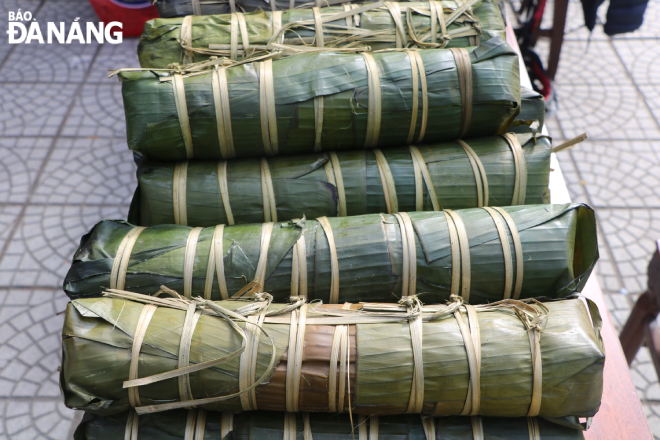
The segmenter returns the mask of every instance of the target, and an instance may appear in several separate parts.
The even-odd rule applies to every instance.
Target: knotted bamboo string
[[[179,73],[173,73],[172,78],[173,94],[177,113],[182,134],[187,158],[190,159],[194,158],[191,129],[189,119],[186,101],[184,84],[182,75]]]
[[[338,304],[339,286],[339,280],[338,257],[334,237],[331,226],[327,217],[319,217],[317,220],[324,230],[328,243],[330,253],[331,267],[331,280],[329,300],[330,304]]]
[[[235,157],[235,153],[233,141],[233,135],[231,123],[231,117],[229,101],[229,93],[227,79],[226,69],[222,67],[217,67],[213,69],[212,78],[212,86],[217,130],[221,157],[225,159]]]
[[[520,296],[522,288],[524,272],[524,266],[522,246],[520,236],[516,225],[509,213],[500,207],[491,207],[503,217],[509,228],[514,245],[514,249],[516,257],[516,276],[512,298],[517,300]]]
[[[192,47],[192,22],[193,16],[185,16],[182,22],[180,30],[180,38],[182,47]],[[183,64],[190,64],[194,62],[194,51],[184,49],[183,54]],[[194,6],[193,4],[193,15],[200,15],[202,14],[194,14]]]
[[[444,210],[450,237],[452,261],[451,294],[462,297],[464,301],[468,302],[470,295],[471,270],[469,247],[467,233],[463,221],[457,213],[451,210]],[[460,284],[460,294],[459,291],[459,282]],[[459,264],[459,257],[460,259],[460,267]]]
[[[131,253],[140,233],[146,229],[146,227],[133,227],[122,240],[116,252],[111,270],[110,279],[110,289],[116,289],[123,290],[125,285],[125,278]]]
[[[473,89],[472,66],[469,53],[463,48],[450,48],[455,60],[459,84],[461,99],[461,125],[458,138],[462,138],[466,136],[471,124],[472,114]]]
[[[186,298],[192,298],[192,287],[194,264],[198,239],[200,234],[204,228],[200,227],[192,228],[189,233],[186,244],[184,260],[183,276],[184,294]]]
[[[382,101],[378,68],[377,64],[372,55],[368,53],[359,54],[363,57],[367,71],[368,81],[368,103],[367,128],[364,147],[367,148],[375,147],[378,143],[381,123]]]
[[[226,218],[227,224],[231,226],[235,224],[230,202],[229,198],[227,176],[227,161],[219,161],[217,167],[218,179],[220,191],[221,196]]]
[[[525,157],[520,144],[516,135],[511,133],[507,133],[501,136],[507,143],[511,149],[513,154],[515,169],[514,190],[511,205],[524,205],[525,203],[527,183],[527,169]]]
[[[410,146],[411,156],[415,170],[419,169],[419,173],[422,176],[428,192],[432,205],[434,211],[438,211],[441,209],[427,165],[419,149],[415,146]],[[424,211],[423,200],[423,191],[421,183],[417,176],[417,171],[415,171],[416,185],[416,211]]]
[[[419,83],[421,83],[422,103],[422,118],[420,132],[416,142],[421,143],[424,137],[428,119],[428,91],[426,73],[421,55],[417,51],[407,50],[411,65],[411,76],[413,88],[412,95],[413,99],[411,121],[407,143],[412,143],[417,124],[418,108],[418,98],[419,88],[417,75],[419,74]]]
[[[274,190],[270,171],[267,159],[263,157],[260,160],[260,170],[261,178],[262,196],[264,215],[264,222],[277,222],[277,211]]]
[[[475,177],[478,199],[478,207],[488,206],[489,200],[489,187],[486,173],[482,163],[479,157],[469,145],[464,141],[460,139],[455,140],[465,151],[471,165]]]
[[[258,64],[259,68],[260,115],[261,123],[262,139],[265,151],[267,155],[276,155],[278,152],[278,142],[277,125],[274,88],[273,80],[272,59],[268,59]]]
[[[292,252],[292,267],[291,296],[298,297],[307,298],[307,260],[305,239],[302,233],[300,237],[294,245]]]
[[[396,189],[393,177],[387,161],[381,150],[375,147],[372,151],[374,153],[379,171],[388,213],[391,214],[398,212],[398,201],[396,193]]]
[[[178,225],[187,225],[187,200],[186,196],[188,161],[182,161],[175,164],[173,176],[173,202],[174,222]]]
[[[261,286],[265,286],[265,281],[267,261],[267,256],[271,237],[274,224],[271,222],[267,222],[262,225],[262,229],[260,247],[260,253],[254,278]]]

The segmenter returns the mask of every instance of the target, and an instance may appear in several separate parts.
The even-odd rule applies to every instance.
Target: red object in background
[[[145,22],[154,18],[158,18],[158,13],[156,7],[150,4],[149,0],[89,0],[96,13],[101,21],[107,24],[113,21],[121,22],[123,25],[122,31],[124,37],[136,37],[140,36],[143,30]]]

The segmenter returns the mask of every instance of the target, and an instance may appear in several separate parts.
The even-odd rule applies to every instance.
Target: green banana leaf
[[[580,204],[528,205],[502,208],[509,213],[519,232],[523,256],[523,274],[521,298],[545,296],[564,297],[581,290],[598,258],[595,218],[592,208]],[[399,224],[393,215],[372,214],[329,219],[337,251],[339,302],[396,302],[401,294],[403,274],[403,257]],[[331,257],[327,236],[317,220],[275,222],[267,254],[263,290],[273,295],[276,301],[286,302],[291,294],[293,246],[303,235],[306,251],[308,299],[329,302],[331,286]],[[163,285],[182,292],[186,243],[192,227],[173,225],[161,225],[148,228],[141,233],[131,252],[124,289],[152,295]],[[416,292],[425,303],[441,303],[450,298],[452,280],[452,254],[446,218],[444,212],[410,212],[409,216],[414,227],[417,263]],[[483,208],[456,210],[465,225],[470,249],[471,284],[469,303],[485,303],[502,299],[505,286],[504,258],[503,249],[494,221]],[[83,237],[64,283],[64,290],[71,299],[100,294],[104,287],[111,287],[110,278],[113,261],[121,242],[133,226],[123,221],[102,221]],[[224,271],[227,290],[230,295],[238,291],[255,278],[260,254],[262,224],[225,226],[223,238]],[[192,293],[203,295],[214,228],[204,228],[200,234],[195,253],[192,277]],[[215,275],[211,293],[211,299],[222,299]],[[512,239],[509,234],[514,270],[516,261]]]
[[[332,164],[328,152],[297,156],[280,156],[268,159],[268,165],[272,178],[279,221],[304,217],[339,216],[339,203],[337,185],[329,182],[325,167]],[[456,141],[417,147],[427,165],[434,189],[441,208],[454,209],[479,207],[477,187],[473,168],[464,149]],[[136,156],[138,185],[129,215],[129,222],[144,226],[175,223],[173,193],[175,163],[151,161]],[[375,156],[371,150],[337,152],[346,198],[346,216],[387,212],[387,205]],[[187,220],[187,225],[205,227],[228,223],[218,178],[218,163],[214,161],[190,161],[187,166],[186,192]],[[261,167],[259,158],[227,161],[227,177],[229,204],[234,223],[265,222],[261,181]],[[479,157],[487,176],[489,194],[488,205],[507,206],[512,204],[515,170],[514,157],[508,144],[501,136],[471,139],[466,141]],[[527,166],[527,184],[525,204],[547,204],[551,143],[549,138],[518,135]],[[394,180],[399,211],[416,211],[416,187],[410,149],[406,147],[389,149],[383,151]],[[424,210],[434,210],[426,187],[422,186],[424,193]]]
[[[365,144],[368,116],[369,89],[365,59],[359,54],[325,52],[291,56],[273,62],[273,83],[277,137],[272,126],[266,129],[277,143],[271,154],[308,153],[314,151],[316,139],[314,97],[323,97],[324,114],[319,146],[323,151],[363,148]],[[126,117],[129,148],[149,158],[163,160],[206,159],[222,159],[218,133],[211,72],[206,71],[184,76],[185,98],[192,139],[192,152],[187,154],[173,90],[173,81],[161,81],[169,78],[170,73],[162,71],[120,71]],[[495,37],[476,48],[469,48],[473,82],[472,118],[466,137],[477,137],[503,133],[520,111],[520,93],[518,56],[501,38]],[[407,144],[412,113],[413,91],[409,53],[391,51],[372,54],[378,68],[382,106],[380,131],[373,147],[395,147]],[[428,90],[428,122],[423,141],[429,143],[458,138],[461,129],[462,109],[459,81],[454,57],[449,49],[419,51],[425,67]],[[235,66],[227,69],[231,126],[236,157],[264,156],[267,151],[262,134],[260,111],[259,67],[254,62]],[[422,98],[418,97],[419,111],[414,139],[418,139],[422,121]]]
[[[469,417],[435,418],[436,438],[430,439],[426,436],[420,417],[415,415],[397,415],[378,418],[379,439],[385,440],[473,440],[472,422]],[[238,414],[233,416],[233,430],[224,440],[266,440],[283,438],[285,413],[261,411]],[[140,416],[138,436],[142,440],[183,440],[189,411],[175,410],[167,412]],[[109,416],[102,416],[86,413],[74,436],[74,440],[124,440],[125,429],[128,413]],[[353,429],[349,415],[330,415],[312,412],[309,416],[309,424],[314,440],[353,440]],[[481,421],[486,439],[518,440],[529,439],[527,418],[502,418],[482,417]],[[561,426],[538,418],[540,440],[584,440],[582,431]],[[221,432],[221,413],[207,412],[204,426],[204,435],[196,440],[223,440]],[[296,438],[302,438],[304,428],[302,415],[296,415]],[[356,439],[360,421],[354,420]],[[369,427],[372,422],[370,417],[365,423]]]
[[[545,108],[545,101],[543,96],[535,91],[521,86],[521,111],[507,131],[517,133],[530,133],[530,126],[534,121],[538,121],[538,126],[534,129],[533,133],[540,133],[544,124]]]
[[[329,367],[335,326],[356,319],[358,324],[349,324],[348,390],[343,411],[348,412],[349,403],[353,414],[401,414],[406,412],[413,382],[413,350],[408,313],[403,306],[395,316],[392,308],[382,316],[355,308],[336,318],[337,307],[311,304],[306,312],[307,323],[302,342],[302,373],[299,391],[299,411],[328,412]],[[67,407],[105,414],[117,413],[130,409],[128,390],[122,386],[129,377],[133,339],[144,304],[124,297],[74,299],[68,306],[63,331],[63,355],[60,382]],[[547,312],[543,321],[539,347],[542,360],[542,376],[540,417],[592,417],[599,408],[602,391],[604,352],[599,332],[601,321],[594,303],[587,308],[581,298],[543,303]],[[515,311],[491,305],[476,308],[481,347],[480,392],[478,415],[500,417],[525,417],[530,409],[533,379],[532,356],[528,331]],[[423,375],[423,414],[437,416],[457,415],[462,412],[470,383],[470,372],[464,339],[453,312],[437,315],[435,311],[448,310],[452,306],[425,306],[421,311]],[[260,410],[281,411],[286,409],[285,401],[291,318],[290,312],[266,318],[255,353],[245,360],[247,366],[256,355],[256,378],[266,378],[256,389],[256,404]],[[138,377],[145,378],[177,369],[179,348],[188,306],[185,302],[176,308],[157,307],[147,328],[138,361]],[[234,359],[188,374],[192,399],[183,404],[213,411],[243,411],[239,397],[202,402],[194,400],[226,396],[238,392],[240,361]],[[241,348],[242,339],[224,318],[212,314],[202,314],[194,327],[189,357],[191,365],[224,358]],[[174,377],[138,387],[141,405],[138,409],[155,411],[168,409],[147,406],[180,402],[179,381]],[[213,303],[229,311],[256,303],[230,300]],[[266,310],[282,310],[283,304],[268,304]],[[275,358],[275,366],[269,370],[270,357]],[[246,327],[243,321],[235,321],[242,328]],[[355,305],[366,308],[369,304]]]
[[[181,17],[189,15],[194,15],[192,0],[154,0],[153,3],[157,8],[159,17],[164,18],[168,18]],[[200,0],[200,15],[208,15],[225,14],[231,12],[229,0]]]
[[[193,53],[193,60],[185,60],[181,43],[182,39],[181,30],[183,18],[161,18],[148,21],[145,25],[138,48],[138,56],[142,68],[166,68],[169,64],[207,61],[210,56],[230,56],[231,30],[231,14],[196,16],[192,18],[192,47],[201,51]],[[372,3],[373,9],[345,18],[324,23],[324,47],[339,48],[366,44],[372,51],[396,47],[395,23],[389,10],[381,3]],[[473,14],[469,10],[446,27],[451,39],[446,47],[465,47],[479,45],[476,41],[485,41],[497,35],[505,39],[505,26],[497,2],[493,0],[478,0],[472,7]],[[283,45],[313,47],[317,44],[313,10],[307,9],[293,9],[282,12],[281,25],[287,29],[281,36]],[[244,14],[248,40],[256,55],[264,51],[278,50],[278,47],[267,48],[275,32],[270,11],[258,11]],[[431,17],[428,2],[405,2],[400,4],[402,28],[408,33],[408,13],[419,42],[431,43],[429,30]],[[341,5],[320,9],[322,16],[326,17],[346,12]],[[454,0],[446,0],[442,2],[447,19],[457,7]],[[409,47],[418,47],[410,35],[406,35]],[[352,39],[347,38],[347,28],[356,30]],[[210,45],[222,45],[222,48],[210,49]],[[481,35],[467,36],[475,31]],[[236,38],[242,42],[240,34],[236,34]],[[440,31],[437,40],[442,42]],[[421,41],[422,36],[428,37]]]

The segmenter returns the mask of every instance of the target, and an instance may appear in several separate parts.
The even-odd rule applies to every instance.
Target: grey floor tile
[[[571,197],[571,201],[575,203],[590,203],[585,187],[585,183],[581,178],[573,160],[570,151],[565,151],[557,154],[557,158],[559,163]]]
[[[64,0],[58,1],[47,0],[42,8],[39,12],[36,17],[39,22],[59,22],[72,23],[77,17],[80,23],[93,22],[98,23],[99,19],[89,1]]]
[[[43,175],[32,199],[32,203],[45,204],[70,204],[129,205],[137,183],[135,176],[136,167],[132,155],[123,139],[89,138],[62,138],[57,142]]]
[[[63,403],[53,400],[34,399],[30,401],[14,399],[0,401],[0,440],[70,440],[68,436],[75,411],[67,409]]]
[[[0,84],[0,132],[5,136],[54,136],[58,132],[76,92],[78,86],[71,84]]]
[[[573,87],[588,86],[605,86],[628,85],[632,84],[625,68],[619,60],[615,51],[610,42],[604,41],[566,41],[562,46],[561,59],[557,72],[556,81],[557,85],[569,85]]]
[[[660,123],[660,84],[639,84],[638,86],[641,93],[646,103],[649,107],[656,120]]]
[[[0,262],[0,286],[21,286],[60,287],[67,272],[81,236],[88,232],[95,223],[106,218],[119,219],[126,218],[128,207],[112,206],[58,205],[28,207],[16,234],[8,244],[6,253]]]
[[[616,51],[620,56],[636,84],[660,84],[660,42],[657,40],[643,40],[619,39],[612,42]]]
[[[649,425],[653,434],[656,439],[660,438],[660,403],[648,402],[650,403],[643,402],[642,405],[646,414]]]
[[[45,137],[36,138],[24,137],[0,137],[0,203],[22,203],[26,202],[31,188],[53,141],[53,138]]]
[[[597,212],[598,221],[612,254],[613,260],[622,279],[623,287],[632,294],[642,293],[646,288],[647,270],[648,263],[655,248],[655,240],[660,239],[660,209],[617,209],[599,208]]]
[[[140,38],[125,38],[121,44],[104,44],[93,65],[88,79],[88,83],[116,84],[118,81],[117,77],[108,78],[109,70],[116,70],[121,68],[136,67],[140,67],[139,61],[137,55],[137,46]]]
[[[647,141],[593,141],[587,140],[576,147],[570,152],[578,169],[581,180],[585,182],[584,187],[587,191],[592,205],[597,208],[603,207],[618,208],[653,208],[660,209],[660,164],[654,151]]]
[[[13,229],[20,215],[22,208],[21,206],[14,206],[10,205],[8,206],[0,206],[0,249],[3,248]]]
[[[61,362],[61,331],[64,320],[64,314],[57,314],[65,310],[68,299],[61,289],[11,289],[1,288],[0,293],[4,299],[0,311],[0,393],[0,397],[18,397],[22,398],[43,397],[56,398],[60,396],[58,368]]]
[[[121,90],[121,86],[118,82],[109,84],[90,84],[83,86],[70,115],[64,126],[62,134],[68,136],[87,137],[91,136],[113,138],[126,138],[125,120]]]

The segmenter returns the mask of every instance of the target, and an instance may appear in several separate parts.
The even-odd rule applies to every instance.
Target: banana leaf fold
[[[308,53],[284,58],[236,65],[232,67],[183,74],[160,70],[123,70],[118,73],[122,86],[129,148],[149,158],[162,160],[211,159],[301,153],[374,147],[392,147],[504,133],[521,109],[518,56],[500,37],[495,37],[478,47],[412,51],[393,50],[384,52],[352,54],[332,52]]]
[[[404,2],[395,4],[370,3],[353,10],[349,9],[353,14],[346,16],[346,8],[339,6],[321,8],[317,13],[309,9],[292,9],[277,13],[266,11],[258,11],[237,15],[230,14],[197,16],[187,19],[183,18],[155,19],[148,21],[140,38],[138,52],[141,68],[165,68],[172,64],[189,64],[208,60],[212,56],[229,57],[234,60],[254,57],[272,51],[282,51],[286,54],[299,53],[317,48],[327,49],[350,48],[365,46],[373,51],[399,47],[420,48],[477,46],[495,35],[505,38],[505,26],[497,2],[492,0],[470,0],[471,8],[462,5],[457,13],[458,5],[452,0],[447,0],[431,5],[427,2]],[[431,20],[439,21],[435,10],[431,13],[431,6],[444,12],[444,28],[437,23],[433,26],[435,36],[431,35]],[[316,18],[320,15],[323,22],[320,36],[316,32]],[[239,29],[244,26],[245,35],[241,32],[232,32],[232,26]]]
[[[368,303],[338,305],[308,304],[298,299],[294,304],[272,304],[263,294],[218,302],[196,299],[190,300],[169,290],[173,298],[154,297],[111,289],[104,297],[73,300],[67,308],[63,333],[61,384],[66,406],[105,415],[130,410],[132,401],[138,414],[196,407],[207,410],[236,412],[257,410],[326,412],[377,415],[412,413],[435,416],[462,415],[504,417],[592,417],[598,409],[602,393],[604,354],[600,332],[601,321],[595,304],[578,299],[545,302],[507,300],[481,306],[465,306],[460,299],[445,305],[425,306],[412,296],[400,305]]]
[[[303,291],[309,300],[337,303],[362,301],[396,302],[400,296],[415,292],[426,303],[442,303],[458,292],[469,303],[486,303],[506,298],[565,297],[581,290],[598,258],[594,210],[583,204],[559,205],[529,205],[499,208],[479,208],[445,212],[413,212],[395,215],[379,214],[325,219],[201,228],[173,225],[162,225],[139,229],[123,221],[101,221],[83,238],[64,283],[64,290],[70,298],[98,295],[108,286],[152,295],[163,285],[191,296],[202,295],[209,299],[225,299],[255,280],[278,301],[283,302]],[[456,222],[464,224],[465,236],[452,239]],[[404,228],[406,216],[412,227]],[[132,239],[135,245],[125,246]],[[414,280],[407,282],[412,273]]]
[[[220,161],[157,162],[136,156],[138,184],[128,221],[138,225],[180,224],[207,227],[219,224],[234,224],[270,221],[271,215],[264,201],[264,183],[272,183],[276,219],[280,221],[306,217],[310,218],[360,215],[371,213],[389,212],[375,151],[368,150],[255,159]],[[434,209],[436,199],[439,208],[458,209],[477,207],[481,205],[506,206],[516,204],[540,204],[549,202],[548,187],[551,146],[550,138],[519,134],[517,138],[524,154],[526,187],[520,199],[514,199],[517,158],[507,140],[501,137],[478,138],[464,141],[475,153],[483,172],[484,179],[469,152],[457,142],[389,149],[379,152],[387,163],[394,182],[398,211],[429,211]],[[418,151],[425,164],[434,193],[421,184],[423,178],[414,161]],[[266,166],[270,174],[270,181],[263,172]],[[185,216],[178,213],[185,208]]]
[[[262,411],[234,414],[197,411],[192,418],[187,410],[175,410],[164,413],[157,413],[140,416],[138,424],[138,438],[142,440],[184,440],[186,431],[191,426],[203,426],[203,430],[192,440],[247,440],[282,439],[286,430],[295,431],[295,438],[326,440],[353,440],[353,434],[356,440],[473,440],[474,430],[481,430],[486,437],[507,440],[529,439],[530,424],[539,433],[537,440],[584,440],[582,431],[555,424],[542,419],[480,417],[476,420],[465,417],[423,419],[415,415],[399,415],[384,417],[373,416],[365,419],[360,418],[352,424],[349,415],[330,415],[319,413],[297,414]],[[74,436],[74,440],[124,440],[125,428],[129,420],[129,411],[118,415],[102,416],[86,413]],[[304,436],[306,426],[311,437]]]

